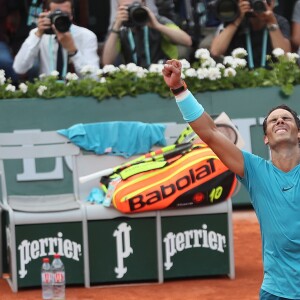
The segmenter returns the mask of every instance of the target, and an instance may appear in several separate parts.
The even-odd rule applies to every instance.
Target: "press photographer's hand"
[[[153,12],[147,7],[145,5],[144,9],[147,11],[149,20],[148,19],[147,26],[149,26],[151,28],[155,29],[159,27],[160,25],[160,24],[157,19]]]
[[[120,30],[121,27],[124,22],[128,21],[129,17],[127,6],[123,5],[121,5],[120,7],[119,5],[116,15],[115,20],[112,27],[115,30]]]
[[[239,7],[241,16],[244,17],[246,13],[251,12],[253,12],[253,10],[249,1],[247,0],[239,0]]]
[[[60,43],[63,48],[67,50],[68,53],[74,53],[77,49],[73,38],[71,33],[69,31],[64,33],[62,33],[58,31],[54,28],[54,31],[57,37],[58,42]]]
[[[51,22],[49,18],[48,19],[49,12],[45,11],[41,13],[40,13],[38,17],[37,28],[36,34],[39,38],[40,37],[44,34],[45,30],[47,30],[51,28]]]
[[[239,14],[238,18],[234,21],[234,24],[237,26],[239,26],[245,17],[245,15],[248,13],[250,13],[254,10],[251,7],[250,2],[247,0],[239,0]]]
[[[266,9],[259,17],[263,20],[268,24],[276,24],[277,22],[277,20],[275,16],[273,11],[274,7],[274,2],[271,2],[269,5],[267,1],[265,1],[265,5]]]

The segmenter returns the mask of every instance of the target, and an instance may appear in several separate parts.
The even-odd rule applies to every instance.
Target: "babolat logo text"
[[[20,262],[19,277],[23,278],[27,275],[27,271],[26,266],[30,261],[40,258],[40,257],[51,256],[57,253],[67,258],[79,261],[79,258],[82,254],[82,245],[68,239],[63,239],[63,235],[61,232],[57,232],[57,237],[48,237],[30,241],[24,240],[19,244],[18,249],[20,253]]]
[[[158,187],[158,189],[152,192],[145,195],[139,194],[133,197],[128,199],[129,206],[131,211],[138,210],[142,208],[146,205],[151,205],[155,203],[163,200],[174,195],[176,193],[183,193],[187,190],[193,186],[197,185],[199,181],[210,175],[216,171],[215,158],[211,158],[206,161],[206,164],[199,167],[192,168],[188,170],[188,173],[183,176],[179,178],[174,182],[167,185],[162,185]]]
[[[214,231],[209,231],[206,224],[202,224],[202,229],[194,229],[182,232],[175,234],[172,232],[167,233],[163,241],[165,245],[165,260],[164,264],[165,270],[170,270],[173,265],[171,258],[177,253],[191,248],[207,248],[213,251],[224,253],[224,248],[226,248],[226,236],[223,235]]]

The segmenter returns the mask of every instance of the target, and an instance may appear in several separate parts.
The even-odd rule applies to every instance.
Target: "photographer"
[[[210,51],[212,56],[217,58],[223,55],[230,55],[233,50],[237,48],[243,48],[247,50],[248,54],[248,66],[250,69],[260,67],[266,67],[266,56],[272,54],[272,50],[276,48],[280,48],[287,52],[291,51],[290,36],[290,27],[288,21],[283,17],[275,14],[273,11],[275,4],[275,0],[263,0],[259,1],[251,0],[238,0],[237,13],[237,17],[232,21],[223,23],[219,33],[214,38],[212,42]]]
[[[68,70],[69,64],[72,63],[75,72],[80,76],[80,72],[83,67],[88,65],[97,70],[99,67],[98,44],[96,35],[91,31],[85,28],[72,24],[73,16],[73,4],[72,0],[48,0],[46,3],[46,10],[39,15],[37,27],[31,31],[29,35],[22,45],[14,61],[13,67],[17,74],[24,74],[32,68],[37,59],[39,64],[39,73],[48,75],[53,71],[58,71],[60,75],[60,79],[64,78]]]
[[[295,4],[293,11],[292,20],[292,38],[291,36],[292,45],[296,53],[300,54],[300,0],[298,0]],[[298,59],[298,64],[300,64],[300,62]]]
[[[14,83],[18,82],[18,76],[14,71],[12,67],[13,61],[13,57],[14,55],[12,47],[12,43],[15,37],[16,33],[19,29],[20,21],[20,6],[17,1],[0,0],[0,5],[1,9],[0,14],[0,69],[3,69],[7,78],[11,78],[13,84]]]
[[[111,14],[115,15],[115,19],[111,27],[104,45],[102,60],[103,65],[110,64],[127,63],[132,62],[139,66],[148,68],[151,63],[156,63],[160,60],[171,58],[179,57],[177,45],[182,45],[188,47],[192,46],[192,40],[190,36],[182,30],[173,22],[165,17],[154,14],[146,5],[145,1],[119,0],[118,3],[117,12],[111,11]]]

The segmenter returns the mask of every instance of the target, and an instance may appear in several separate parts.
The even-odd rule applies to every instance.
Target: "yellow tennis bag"
[[[130,166],[123,168],[108,179],[115,181],[112,197],[112,202],[115,208],[123,213],[136,213],[154,210],[158,210],[170,208],[195,207],[213,205],[221,202],[231,197],[236,187],[237,181],[234,173],[229,170],[220,160],[213,151],[204,144],[190,144],[178,153],[176,150],[161,156],[159,160],[147,160],[143,162],[136,162]]]

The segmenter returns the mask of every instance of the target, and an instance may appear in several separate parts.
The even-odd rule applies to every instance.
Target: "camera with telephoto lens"
[[[47,16],[50,20],[51,21],[51,25],[53,24],[58,32],[64,33],[68,31],[71,25],[71,22],[69,14],[64,12],[60,10],[56,10],[52,12]],[[46,30],[45,29],[44,33],[49,34],[54,34],[52,28],[50,28]]]
[[[133,3],[129,5],[127,9],[129,18],[128,21],[124,22],[123,25],[127,27],[144,26],[148,22],[149,18],[147,10],[145,8],[141,3],[137,2],[133,2]]]
[[[222,22],[227,23],[225,22],[229,22],[229,23],[234,21],[238,18],[240,13],[239,9],[238,0],[214,0],[208,4],[208,9],[212,10],[217,18]],[[266,9],[265,5],[264,0],[248,0],[250,3],[251,7],[255,13],[263,13]],[[271,1],[272,0],[267,0],[267,2],[270,6]]]

